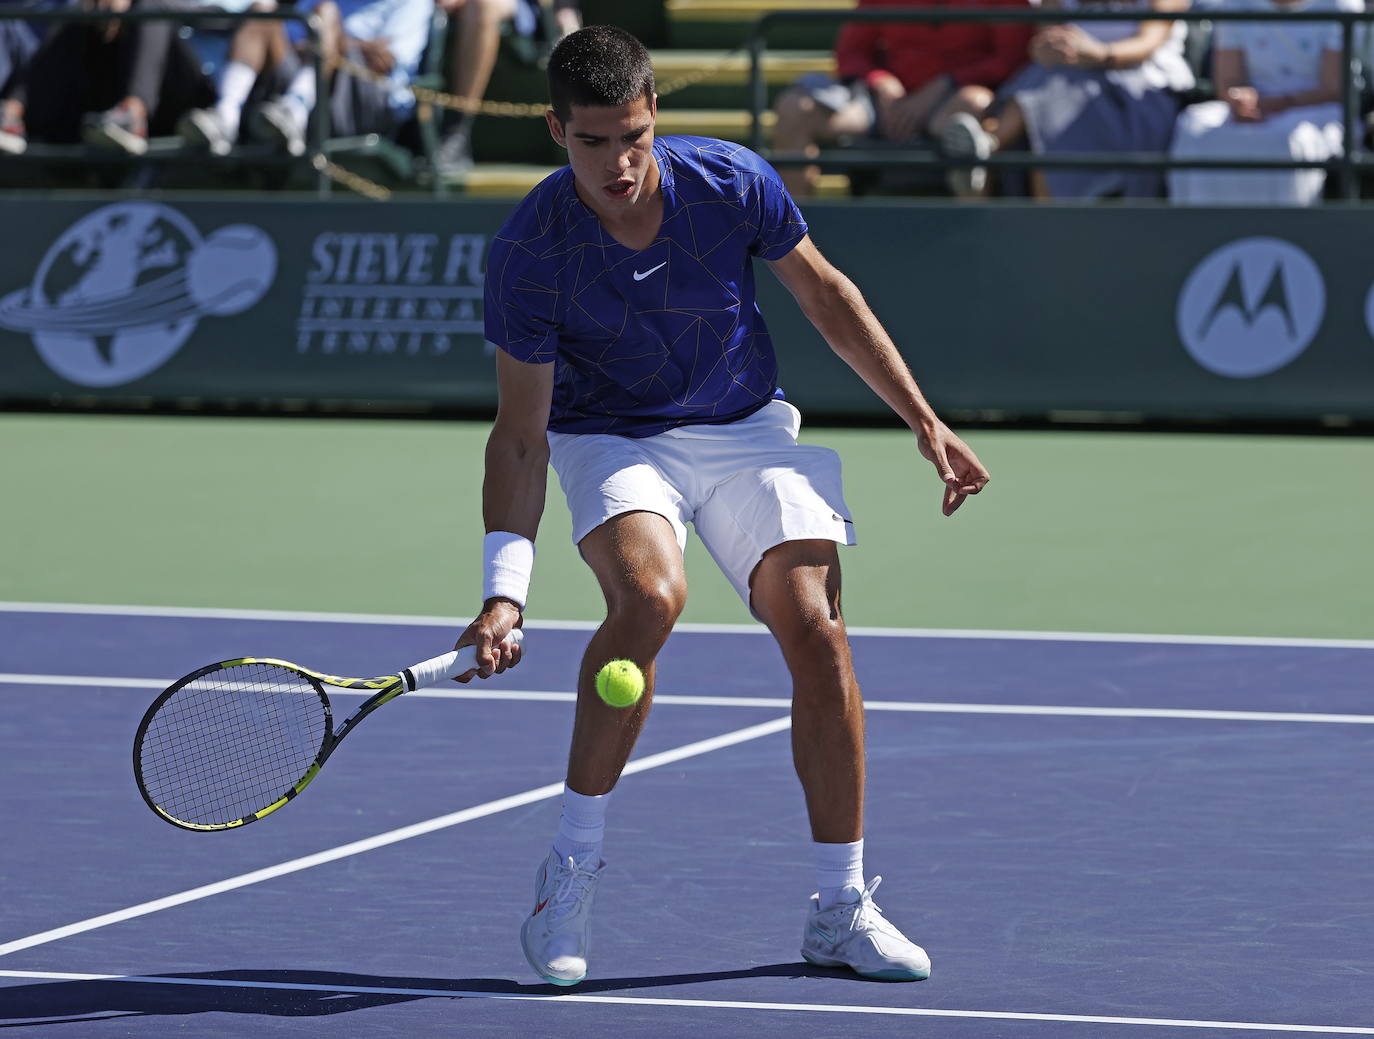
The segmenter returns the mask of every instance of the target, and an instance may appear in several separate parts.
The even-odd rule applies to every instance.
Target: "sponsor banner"
[[[434,403],[460,407],[488,407],[495,397],[494,367],[480,330],[486,250],[508,206],[365,205],[355,203],[134,201],[105,204],[45,201],[6,205],[13,246],[0,253],[0,399],[46,401],[133,399],[174,402],[190,399],[291,405],[300,402],[389,405]]]
[[[823,252],[854,280],[895,337],[922,387],[938,406],[966,413],[1039,416],[1051,412],[1111,412],[1164,420],[1320,421],[1333,415],[1374,421],[1374,269],[1366,243],[1374,239],[1374,209],[1329,208],[1308,210],[1222,208],[896,205],[852,205],[808,207],[813,236]],[[862,383],[825,351],[802,320],[783,325],[775,316],[791,306],[787,295],[761,276],[761,302],[785,354],[797,342],[808,344],[807,364],[783,364],[787,389],[838,414],[879,413]]]
[[[1161,419],[1317,420],[1332,414],[1374,420],[1374,272],[1363,243],[1374,239],[1374,211],[971,206],[887,202],[813,205],[807,214],[820,249],[856,281],[891,332],[934,403],[949,411],[1038,416],[1054,411],[1120,412]],[[512,203],[407,201],[378,206],[345,200],[6,202],[7,249],[0,251],[0,399],[17,402],[200,401],[258,405],[495,407],[494,364],[482,335],[482,288],[488,247]],[[830,351],[775,280],[759,272],[760,300],[778,347],[785,391],[812,415],[880,415],[885,408]]]

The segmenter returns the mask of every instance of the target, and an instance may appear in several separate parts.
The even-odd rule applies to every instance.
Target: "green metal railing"
[[[836,168],[865,169],[922,166],[935,169],[967,167],[1112,169],[1117,168],[1266,170],[1319,168],[1338,175],[1341,197],[1350,200],[1359,198],[1359,173],[1374,169],[1374,163],[1361,148],[1357,132],[1360,65],[1355,45],[1355,26],[1374,21],[1374,10],[1315,12],[1243,12],[1212,10],[1170,12],[1007,9],[885,8],[842,11],[778,11],[766,13],[755,22],[749,36],[751,104],[751,146],[777,166],[821,165]],[[938,23],[1019,22],[1043,23],[1139,21],[1143,20],[1201,22],[1304,22],[1339,23],[1342,31],[1342,93],[1343,145],[1341,156],[1326,160],[1176,159],[1163,152],[1064,153],[1048,155],[998,153],[986,159],[945,157],[921,148],[823,148],[814,153],[776,151],[766,148],[761,114],[769,107],[763,68],[768,28],[783,22],[909,21]]]
[[[316,15],[285,10],[240,12],[171,10],[131,10],[123,12],[75,10],[71,9],[38,10],[7,4],[0,7],[0,20],[89,24],[170,20],[193,28],[197,26],[235,24],[250,20],[291,21],[300,23],[305,27],[316,78],[316,97],[328,99],[329,93],[324,64],[321,60],[320,32]],[[317,170],[317,191],[322,197],[330,193],[332,181],[321,169],[326,153],[329,128],[329,104],[318,104],[310,122],[306,154],[302,157],[277,161],[304,162]],[[153,151],[141,156],[101,156],[115,161],[134,162],[163,158],[187,158],[183,150],[177,149],[164,154]],[[5,161],[32,159],[40,161],[51,157],[50,150],[41,147],[19,156],[6,156]],[[250,157],[256,162],[272,161],[273,156],[254,152]]]

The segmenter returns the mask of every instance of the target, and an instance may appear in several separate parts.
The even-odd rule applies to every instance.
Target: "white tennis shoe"
[[[536,873],[535,908],[522,926],[521,941],[526,958],[536,973],[550,983],[561,986],[571,986],[583,980],[587,973],[589,917],[597,885],[605,865],[603,860],[591,866],[591,855],[580,861],[570,858],[561,860],[551,851]]]
[[[995,148],[996,141],[992,134],[985,130],[976,118],[967,113],[958,113],[950,118],[940,137],[940,144],[944,154],[950,157],[985,159],[990,157]],[[987,168],[982,166],[947,169],[946,178],[951,192],[958,197],[978,197],[984,194],[987,186]]]
[[[873,878],[862,891],[853,886],[843,889],[840,901],[828,909],[820,910],[818,896],[813,894],[801,951],[803,958],[813,964],[823,966],[847,966],[862,976],[875,979],[897,981],[926,980],[930,975],[931,963],[925,951],[910,941],[884,916],[871,897],[883,879],[879,876]]]

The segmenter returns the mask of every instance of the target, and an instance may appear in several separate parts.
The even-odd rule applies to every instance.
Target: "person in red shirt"
[[[936,139],[952,116],[964,112],[980,119],[995,99],[995,88],[1025,65],[1034,25],[1024,22],[943,23],[907,21],[903,22],[848,22],[842,27],[835,48],[838,80],[821,74],[806,75],[779,98],[773,144],[777,150],[816,152],[819,146],[848,137],[874,136],[891,142],[927,135]],[[1028,0],[859,0],[859,8],[964,7],[1030,7]],[[781,170],[783,180],[794,195],[813,194],[820,168],[814,166]]]

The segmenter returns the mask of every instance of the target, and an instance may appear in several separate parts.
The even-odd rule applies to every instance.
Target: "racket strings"
[[[285,668],[267,664],[245,664],[218,670],[193,680],[168,698],[149,721],[138,753],[142,780],[150,799],[173,818],[195,825],[224,825],[251,816],[279,800],[302,778],[316,759],[328,730],[328,707],[311,680]]]

